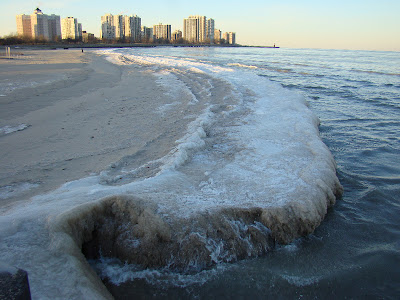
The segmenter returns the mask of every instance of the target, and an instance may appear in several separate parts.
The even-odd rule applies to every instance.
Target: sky
[[[142,25],[149,27],[160,23],[172,25],[172,31],[178,29],[183,30],[183,19],[191,15],[200,15],[215,19],[215,27],[223,32],[236,32],[236,42],[243,45],[249,45],[270,46],[274,44],[281,47],[292,48],[310,48],[400,51],[400,0],[394,0],[279,0],[212,0],[190,1],[172,0],[164,1],[160,0],[144,1],[120,0],[115,1],[95,0],[0,0],[0,36],[17,33],[15,16],[19,14],[31,14],[37,6],[46,14],[57,14],[62,18],[75,16],[82,25],[83,29],[98,36],[100,35],[100,17],[106,13],[129,15],[135,14],[141,17]]]

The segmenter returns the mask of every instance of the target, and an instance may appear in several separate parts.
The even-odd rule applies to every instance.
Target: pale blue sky
[[[46,14],[56,14],[64,18],[70,16],[76,17],[85,30],[99,36],[100,26],[100,17],[106,13],[131,15],[136,13],[142,20],[142,25],[151,26],[160,22],[172,25],[172,30],[182,29],[183,19],[191,15],[204,15],[215,20],[218,30],[237,32],[237,43],[251,45],[271,45],[276,44],[283,47],[300,48],[364,49],[369,50],[389,50],[400,51],[400,0],[339,0],[333,1],[311,0],[239,0],[219,1],[204,0],[191,2],[178,0],[160,1],[162,0],[142,1],[122,0],[118,1],[100,0],[1,0],[0,8],[0,37],[17,31],[15,18],[16,14],[31,14],[37,6]]]

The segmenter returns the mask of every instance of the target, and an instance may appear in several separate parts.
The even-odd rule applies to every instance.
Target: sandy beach
[[[121,80],[121,69],[93,53],[61,49],[63,50],[20,50],[22,54],[10,60],[4,59],[0,60],[0,198],[3,205],[51,190],[69,181],[85,177],[105,169],[125,155],[134,153],[136,145],[130,137],[137,134],[138,129],[129,126],[135,118],[136,114],[145,115],[152,106],[139,105],[148,98],[138,95],[151,95],[157,99],[157,92],[153,91],[154,77],[139,72],[134,78],[135,86]]]

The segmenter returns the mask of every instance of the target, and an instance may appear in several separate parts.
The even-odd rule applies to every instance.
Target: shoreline
[[[112,44],[101,44],[103,43],[95,44],[86,43],[84,44],[58,44],[53,44],[31,45],[27,44],[5,45],[0,45],[0,49],[5,49],[6,47],[10,47],[14,50],[47,50],[88,49],[99,49],[122,48],[147,48],[166,47],[177,48],[181,47],[188,48],[199,48],[203,47],[212,48],[261,48],[278,49],[281,47],[269,46],[257,46],[234,44],[236,45],[226,44],[162,44],[143,44],[139,43],[135,44],[124,44],[120,43]],[[5,58],[5,55],[1,54],[0,58]]]

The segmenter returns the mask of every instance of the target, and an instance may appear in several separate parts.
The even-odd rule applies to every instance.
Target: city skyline
[[[205,0],[200,4],[188,3],[177,0],[167,2],[155,0],[151,6],[143,4],[133,4],[128,1],[120,1],[114,5],[102,0],[78,2],[74,0],[67,2],[43,0],[36,3],[30,0],[23,0],[17,3],[10,0],[4,0],[0,14],[0,36],[17,33],[15,16],[21,14],[30,14],[38,6],[47,14],[57,14],[62,18],[71,17],[77,18],[85,31],[93,33],[98,37],[100,36],[100,20],[101,16],[108,13],[115,14],[132,15],[137,14],[142,20],[142,25],[150,27],[160,23],[171,25],[172,31],[179,30],[183,31],[183,19],[191,15],[201,15],[213,18],[216,22],[215,27],[223,32],[236,32],[237,38],[236,42],[245,45],[252,45],[269,46],[275,44],[282,47],[379,50],[400,51],[400,21],[396,13],[400,10],[400,2],[392,0],[383,0],[378,3],[374,1],[348,1],[338,0],[333,3],[324,3],[314,0],[306,0],[302,2],[291,0],[278,3],[271,1],[250,0],[244,3],[234,0],[215,3]]]
[[[101,16],[101,28],[99,40],[108,41],[113,40],[132,43],[151,42],[176,42],[180,43],[185,42],[211,44],[218,43],[236,45],[236,33],[232,32],[225,32],[221,40],[221,31],[215,28],[215,20],[202,16],[191,16],[183,20],[184,29],[183,36],[181,30],[175,30],[172,35],[171,25],[159,23],[150,28],[146,26],[141,26],[141,18],[136,15],[113,15],[109,13]],[[61,16],[53,14],[51,15],[44,14],[40,8],[36,8],[31,15],[21,14],[16,16],[17,35],[21,37],[37,39],[44,39],[48,41],[66,40],[67,39],[87,42],[94,39],[94,34],[82,30],[82,24],[78,22],[77,18],[71,17],[61,18]]]

